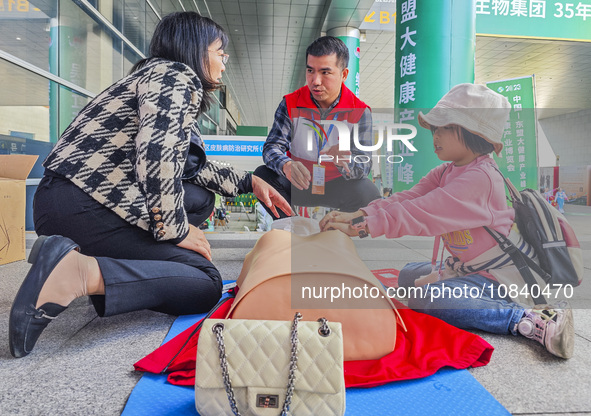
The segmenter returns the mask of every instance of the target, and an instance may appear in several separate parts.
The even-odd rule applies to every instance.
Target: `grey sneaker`
[[[551,353],[559,357],[567,359],[572,357],[574,348],[574,327],[572,311],[568,303],[564,301],[562,301],[554,305],[539,305],[532,309],[526,309],[524,315],[518,325],[518,332],[528,338],[536,340],[542,344]]]

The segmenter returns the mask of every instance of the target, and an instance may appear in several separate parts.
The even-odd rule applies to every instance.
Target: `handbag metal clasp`
[[[258,394],[256,397],[256,407],[269,408],[278,408],[279,406],[279,396],[277,395],[272,395]]]

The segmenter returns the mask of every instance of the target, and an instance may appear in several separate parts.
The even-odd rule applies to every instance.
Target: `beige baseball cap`
[[[505,124],[509,117],[511,105],[505,97],[483,85],[465,83],[454,86],[436,105],[428,114],[419,113],[418,118],[420,125],[425,128],[440,127],[452,124],[456,124],[481,137],[493,145],[497,155],[501,152],[503,145],[502,141]]]

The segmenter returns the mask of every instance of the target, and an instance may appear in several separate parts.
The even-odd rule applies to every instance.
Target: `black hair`
[[[464,145],[475,154],[480,155],[491,154],[494,150],[494,145],[487,141],[479,135],[475,134],[460,126],[460,132],[459,136]]]
[[[474,154],[481,155],[490,154],[495,150],[494,145],[487,141],[482,137],[468,130],[461,126],[457,125],[452,125],[456,130],[458,134],[459,140],[464,144],[466,148],[473,152]],[[434,134],[438,126],[430,125],[432,134]]]
[[[190,11],[172,13],[163,17],[156,27],[149,48],[149,57],[138,62],[132,67],[130,73],[142,68],[150,58],[162,58],[172,61],[184,63],[196,73],[201,82],[205,92],[210,92],[216,90],[220,84],[210,76],[210,70],[208,50],[209,46],[217,40],[222,41],[221,49],[225,48],[228,43],[228,37],[223,28],[212,20],[195,12]],[[209,94],[204,94],[199,110],[203,112],[207,110],[213,100]]]
[[[317,57],[336,54],[337,60],[337,65],[343,70],[348,67],[349,57],[349,52],[347,47],[343,41],[333,36],[323,36],[311,43],[306,50],[306,63],[309,54],[310,55]]]

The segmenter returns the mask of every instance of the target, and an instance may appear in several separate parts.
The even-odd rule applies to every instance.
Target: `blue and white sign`
[[[262,156],[262,153],[264,142],[243,141],[235,140],[209,140],[205,139],[204,142],[206,154],[212,156],[216,155],[231,156]]]

